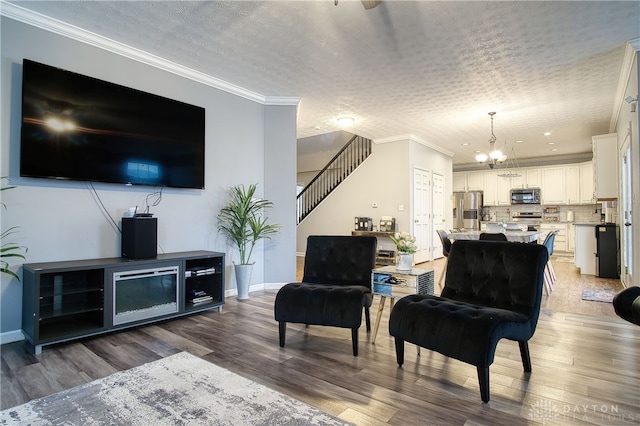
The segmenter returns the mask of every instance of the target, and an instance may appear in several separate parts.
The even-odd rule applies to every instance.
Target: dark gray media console
[[[22,329],[35,354],[41,353],[43,346],[141,325],[215,308],[221,310],[224,303],[225,282],[224,277],[224,253],[205,251],[192,251],[176,253],[162,254],[152,259],[110,258],[23,264],[23,300]]]

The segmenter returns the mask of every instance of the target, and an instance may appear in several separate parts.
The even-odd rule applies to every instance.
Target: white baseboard
[[[265,283],[264,285],[264,289],[267,290],[275,290],[279,289],[285,285],[288,284],[283,282],[281,283]]]
[[[24,335],[21,330],[15,330],[11,331],[0,333],[0,344],[4,344],[16,342],[21,341],[25,339]]]
[[[249,294],[254,291],[279,289],[288,283],[263,283],[261,284],[255,284],[250,286],[249,290]],[[237,294],[237,289],[233,289],[225,290],[225,297],[236,297],[238,293]]]

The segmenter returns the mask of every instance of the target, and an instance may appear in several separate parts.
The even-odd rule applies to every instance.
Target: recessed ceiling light
[[[518,144],[523,143],[523,140],[516,140],[515,143]]]
[[[471,145],[467,142],[460,144],[463,146],[467,146]]]
[[[545,132],[542,134],[545,136],[550,136],[551,134],[551,132],[549,131]]]
[[[556,143],[554,142],[547,142],[548,145],[553,145]]]
[[[355,121],[356,120],[352,117],[346,116],[342,116],[337,119],[338,124],[345,126],[347,126],[353,124]]]
[[[552,152],[554,152],[558,151],[558,148],[555,148],[551,149]]]

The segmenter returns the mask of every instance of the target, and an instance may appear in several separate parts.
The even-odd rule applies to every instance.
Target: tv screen
[[[205,112],[204,108],[136,90],[25,59],[23,63],[22,115],[20,176],[188,188],[204,189]]]

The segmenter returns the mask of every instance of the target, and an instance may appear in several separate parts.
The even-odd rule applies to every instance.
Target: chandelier
[[[502,151],[495,148],[496,137],[494,133],[493,126],[493,122],[494,116],[497,112],[488,112],[491,120],[491,136],[489,139],[489,154],[482,153],[478,153],[475,158],[477,162],[482,164],[487,163],[492,170],[498,163],[504,162],[508,157],[502,153]]]

